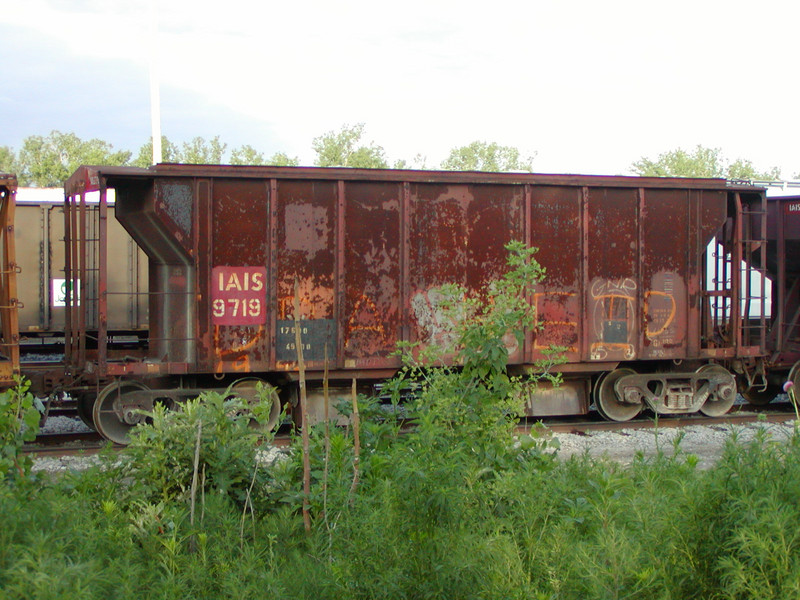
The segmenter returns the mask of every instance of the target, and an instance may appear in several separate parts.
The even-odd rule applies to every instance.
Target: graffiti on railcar
[[[630,277],[617,280],[595,280],[590,287],[590,319],[592,338],[590,345],[591,360],[634,360],[642,350],[642,358],[652,358],[667,357],[671,354],[670,350],[680,347],[684,340],[685,321],[680,318],[678,299],[685,297],[685,286],[681,278],[674,273],[665,271],[654,274],[649,289],[641,291],[643,305],[639,311],[637,297],[640,291],[637,281]],[[638,348],[640,327],[643,327],[644,349]]]
[[[669,357],[681,348],[685,340],[686,323],[685,318],[685,308],[686,288],[682,278],[672,271],[662,271],[653,276],[649,290],[645,292],[643,300],[644,304],[645,341],[648,356],[652,358]]]
[[[634,344],[636,330],[635,309],[638,284],[634,278],[609,279],[597,278],[592,283],[590,289],[591,308],[590,313],[592,331],[594,340],[590,345],[590,355],[592,360],[633,360],[636,356],[636,348]]]

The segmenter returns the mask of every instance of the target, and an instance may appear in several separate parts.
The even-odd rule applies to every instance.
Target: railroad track
[[[570,433],[580,435],[586,435],[594,431],[614,431],[618,432],[626,430],[662,428],[677,428],[695,425],[711,426],[716,425],[743,425],[759,422],[776,423],[795,419],[796,415],[790,403],[776,403],[767,406],[739,405],[735,406],[730,413],[720,417],[709,417],[701,415],[655,416],[643,416],[624,422],[605,421],[596,413],[579,417],[552,418],[541,420],[548,430],[555,433]],[[95,453],[108,444],[100,435],[93,432],[76,432],[38,435],[34,443],[24,445],[23,452],[39,456],[74,455],[84,453]],[[530,433],[541,419],[531,419],[519,423],[516,431],[521,434]],[[288,447],[292,437],[286,432],[275,437],[272,444],[279,447]]]
[[[574,418],[556,418],[543,421],[549,430],[558,433],[571,433],[582,435],[595,431],[620,431],[634,429],[665,428],[676,428],[697,425],[709,426],[718,425],[743,425],[760,422],[776,423],[795,419],[797,415],[789,402],[760,406],[745,404],[734,406],[728,414],[718,417],[710,417],[698,414],[688,415],[664,416],[646,415],[624,422],[606,421],[595,413],[591,413],[592,419],[585,416]],[[526,433],[534,427],[533,422],[520,424],[519,431]]]
[[[93,453],[98,451],[108,444],[95,431],[89,432],[76,432],[62,433],[40,434],[34,442],[23,445],[23,453],[39,456],[51,456],[74,455],[84,453]]]

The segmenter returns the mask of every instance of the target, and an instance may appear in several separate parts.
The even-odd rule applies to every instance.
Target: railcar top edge
[[[368,169],[309,167],[246,166],[230,165],[204,165],[162,163],[147,168],[102,166],[80,166],[65,183],[65,191],[69,196],[100,189],[102,177],[109,186],[116,180],[162,177],[296,179],[333,179],[351,181],[450,183],[497,184],[520,185],[569,185],[573,186],[634,188],[638,187],[680,189],[733,189],[753,191],[761,191],[765,188],[738,181],[734,182],[716,178],[677,178],[566,174],[510,173],[463,171]]]

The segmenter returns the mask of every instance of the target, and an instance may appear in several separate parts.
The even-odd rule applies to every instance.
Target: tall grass
[[[800,437],[773,441],[765,433],[747,445],[732,442],[716,466],[701,472],[683,455],[666,454],[626,466],[585,456],[551,461],[553,450],[537,448],[544,458],[511,446],[501,467],[480,468],[484,461],[440,444],[426,448],[422,437],[378,443],[379,450],[362,455],[362,480],[351,494],[352,472],[348,470],[347,433],[337,429],[332,444],[327,521],[318,498],[312,499],[312,533],[304,532],[301,496],[280,496],[280,490],[300,486],[293,457],[283,464],[256,494],[272,494],[241,534],[242,504],[213,485],[206,490],[203,518],[190,525],[188,497],[159,500],[130,498],[136,484],[108,467],[42,481],[5,482],[0,490],[0,587],[2,598],[266,598],[499,598],[795,598],[800,591]]]

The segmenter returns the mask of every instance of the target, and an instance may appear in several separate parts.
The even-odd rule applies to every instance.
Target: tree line
[[[83,140],[75,134],[55,130],[46,136],[35,135],[25,138],[19,153],[7,146],[0,146],[0,172],[16,173],[21,186],[58,187],[81,165],[103,165],[148,167],[152,162],[152,138],[140,147],[136,154],[130,151],[118,151],[108,142],[98,139]],[[327,132],[313,139],[312,148],[315,154],[313,166],[328,167],[419,169],[433,168],[427,166],[425,157],[418,155],[411,160],[400,160],[390,163],[383,147],[365,139],[365,124],[359,123]],[[169,163],[300,166],[300,158],[281,152],[266,156],[251,145],[237,147],[228,152],[228,145],[217,136],[207,140],[200,136],[178,145],[162,135],[162,160]],[[475,141],[465,146],[454,148],[438,168],[450,170],[494,171],[532,171],[533,157],[524,157],[517,148],[479,141]]]
[[[358,123],[327,132],[313,139],[314,166],[329,167],[460,170],[464,171],[533,172],[534,156],[526,156],[516,147],[481,141],[453,148],[440,164],[428,166],[426,157],[418,154],[410,160],[400,159],[390,163],[382,146],[365,139],[365,123]],[[115,149],[110,143],[96,138],[84,141],[75,134],[54,130],[47,136],[35,135],[25,138],[18,153],[8,146],[0,146],[0,172],[16,173],[21,186],[58,187],[82,164],[149,167],[152,160],[152,137],[135,152]],[[719,148],[708,148],[698,145],[693,151],[687,151],[680,148],[663,153],[654,159],[643,157],[628,168],[631,174],[643,176],[707,177],[754,180],[781,180],[781,172],[776,166],[761,172],[748,160],[739,158],[731,162],[727,161]],[[217,135],[209,140],[199,136],[178,145],[162,135],[162,161],[176,163],[203,164],[300,166],[300,159],[281,152],[266,156],[251,145],[237,147],[228,152],[228,146]]]

